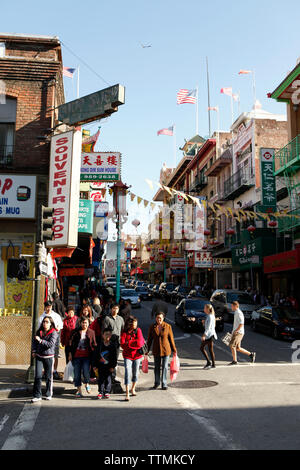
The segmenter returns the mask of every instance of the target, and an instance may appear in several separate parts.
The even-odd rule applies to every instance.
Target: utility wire
[[[105,83],[109,86],[110,86],[110,83],[109,83],[100,75],[86,62],[76,54],[62,41],[60,41],[63,46],[73,55],[79,60],[91,71],[99,78]]]

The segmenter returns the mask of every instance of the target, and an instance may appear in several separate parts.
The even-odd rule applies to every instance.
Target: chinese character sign
[[[273,167],[274,153],[274,149],[270,149],[262,148],[261,151],[261,189],[262,193],[261,200],[262,205],[267,213],[269,211],[276,212],[276,185]]]
[[[93,182],[98,181],[102,182],[119,181],[121,178],[121,154],[118,152],[104,152],[94,153],[96,152],[88,153],[82,152],[81,157],[81,162],[80,181],[91,181]]]

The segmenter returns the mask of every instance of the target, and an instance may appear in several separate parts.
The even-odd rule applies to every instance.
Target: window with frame
[[[16,99],[6,97],[5,104],[0,104],[0,166],[12,166],[14,149],[15,135],[16,111]]]

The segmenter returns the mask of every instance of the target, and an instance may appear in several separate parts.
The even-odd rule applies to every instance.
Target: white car
[[[141,307],[141,300],[137,293],[134,289],[122,289],[121,296],[122,299],[126,300],[130,300],[132,307],[142,308]]]
[[[108,277],[106,280],[106,285],[111,287],[115,287],[116,285],[116,278],[114,277]]]

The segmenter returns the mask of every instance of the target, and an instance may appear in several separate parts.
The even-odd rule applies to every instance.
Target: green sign
[[[276,241],[274,236],[273,238],[267,237],[260,237],[240,244],[239,246],[232,248],[232,271],[237,272],[244,271],[262,267],[263,263],[263,257],[271,254],[275,253],[276,249]]]
[[[125,88],[120,84],[115,85],[62,105],[58,107],[58,120],[69,125],[79,125],[100,119],[108,116],[117,111],[117,107],[125,103]]]
[[[276,182],[274,174],[273,164],[274,156],[274,149],[260,148],[261,158],[261,201],[260,212],[276,212],[276,205],[277,201],[276,192]]]
[[[98,174],[81,174],[80,176],[80,180],[83,181],[101,181],[105,182],[114,181],[119,181],[120,179],[120,175],[118,174],[113,174],[109,175],[109,174],[104,175]]]
[[[93,232],[93,223],[94,205],[94,201],[90,200],[80,199],[79,202],[79,211],[78,228],[78,232],[81,233],[85,233],[92,234]]]

